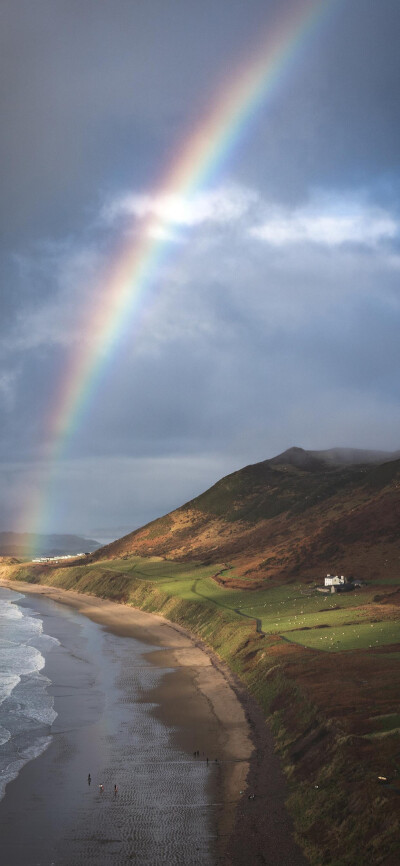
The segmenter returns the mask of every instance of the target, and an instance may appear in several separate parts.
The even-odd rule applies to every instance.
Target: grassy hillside
[[[235,567],[235,586],[252,584],[261,587],[268,581],[278,584],[294,580],[306,581],[321,578],[327,573],[341,573],[373,579],[397,579],[400,554],[400,460],[371,463],[371,454],[366,453],[369,462],[348,465],[336,450],[329,452],[306,452],[301,449],[292,449],[279,457],[249,466],[224,478],[207,491],[180,508],[96,552],[94,559],[118,559],[136,554],[147,556],[158,555],[180,561],[198,559],[207,563],[228,562]]]
[[[262,706],[274,733],[290,785],[289,807],[294,818],[298,838],[313,866],[364,866],[365,862],[395,866],[400,832],[398,809],[400,789],[400,717],[398,712],[399,611],[400,580],[362,587],[349,594],[322,596],[312,585],[301,582],[249,591],[218,582],[226,577],[224,563],[174,562],[155,557],[146,558],[137,556],[59,568],[48,566],[3,566],[2,575],[87,592],[163,614],[196,634],[226,660]],[[388,784],[380,784],[378,776],[387,776]],[[233,581],[235,569],[228,569]]]
[[[74,589],[160,613],[189,629],[230,665],[262,707],[272,730],[290,785],[289,805],[299,841],[313,866],[394,866],[398,863],[400,772],[399,660],[400,656],[399,602],[400,598],[400,460],[380,454],[343,451],[313,452],[293,449],[274,459],[248,467],[225,478],[191,502],[89,556],[83,563],[60,567],[0,563],[0,576]],[[366,584],[350,593],[322,595],[316,587],[327,572],[364,577]]]

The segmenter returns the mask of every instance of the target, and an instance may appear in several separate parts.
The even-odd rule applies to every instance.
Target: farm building
[[[344,575],[338,576],[339,575],[333,576],[329,574],[325,578],[325,588],[330,588],[330,593],[340,592],[345,592],[352,591],[355,587],[355,585],[351,579],[347,579]]]
[[[346,583],[346,579],[343,575],[339,577],[338,575],[334,576],[329,574],[325,577],[325,586],[335,586],[342,585]]]

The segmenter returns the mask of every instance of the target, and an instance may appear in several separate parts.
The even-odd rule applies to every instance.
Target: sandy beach
[[[284,805],[287,793],[284,778],[273,750],[273,742],[260,711],[244,689],[225,665],[192,636],[179,627],[154,614],[149,614],[130,607],[94,597],[50,587],[1,580],[0,584],[29,596],[51,600],[74,610],[103,627],[109,634],[138,641],[148,647],[144,659],[162,674],[150,688],[142,690],[141,700],[151,707],[153,719],[167,726],[172,744],[190,758],[191,771],[207,774],[204,781],[212,803],[215,838],[208,848],[188,862],[206,863],[212,849],[211,862],[234,866],[264,863],[276,866],[302,866],[305,862],[292,837],[292,827]],[[26,766],[16,781],[9,785],[6,798],[0,805],[0,819],[17,822],[22,783],[26,787],[28,777],[37,774],[34,786],[39,786],[46,765],[55,760],[55,751],[51,746],[46,753]],[[110,852],[101,863],[129,863],[130,859],[112,859]],[[14,859],[15,866],[22,866],[23,860]],[[91,766],[96,766],[97,757],[93,755]],[[35,810],[36,821],[40,812],[39,807]],[[94,862],[83,857],[79,862]],[[76,753],[82,755],[82,743]],[[85,745],[90,756],[90,742]],[[129,691],[129,682],[122,686]],[[249,794],[254,794],[254,799],[248,800]]]

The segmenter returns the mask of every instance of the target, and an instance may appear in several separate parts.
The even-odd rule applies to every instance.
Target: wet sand
[[[264,863],[276,866],[302,866],[305,862],[292,837],[292,827],[283,803],[287,794],[283,776],[273,750],[273,744],[261,712],[231,672],[198,641],[179,627],[156,615],[142,612],[128,606],[57,588],[5,581],[1,584],[27,595],[42,596],[74,609],[105,628],[109,634],[132,639],[148,646],[144,659],[163,673],[150,688],[142,688],[140,701],[151,706],[151,716],[166,726],[172,746],[184,753],[187,766],[182,769],[192,774],[206,788],[211,811],[200,800],[197,811],[199,817],[205,811],[206,838],[197,851],[185,855],[181,863],[216,864],[240,866]],[[43,755],[26,766],[15,781],[8,786],[6,799],[0,804],[1,835],[11,842],[17,826],[24,826],[28,838],[31,821],[45,834],[50,818],[45,806],[49,797],[43,789],[44,780],[54,778],[54,771],[64,760],[75,766],[79,779],[83,779],[82,754],[87,748],[85,757],[96,751],[96,735],[85,743],[85,732],[80,727],[67,747],[68,754],[57,754],[62,738],[58,737]],[[74,860],[59,859],[55,862],[76,866],[81,863],[116,864],[152,862],[126,852],[135,850],[125,846],[125,854],[119,848],[121,832],[114,841],[106,836],[99,856],[100,825],[95,822],[92,843],[83,835],[81,845],[82,855],[78,861],[76,844]],[[111,799],[107,808],[107,818],[117,810],[114,818],[122,825],[130,806],[128,801],[123,805],[119,792],[116,800]],[[13,866],[50,865],[51,860],[40,859],[16,859],[8,861]],[[129,697],[129,672],[125,664],[126,680],[122,685],[129,715],[133,699]],[[22,805],[27,788],[35,794],[22,813]],[[81,705],[74,710],[70,695],[68,699],[74,719],[84,712]],[[101,771],[99,756],[93,753],[91,766]],[[97,700],[92,688],[87,688],[87,700],[92,704]],[[97,798],[102,797],[100,810],[96,801],[94,810],[104,811],[104,797],[96,792]],[[174,862],[165,851],[159,862]],[[48,676],[59,681],[59,674],[49,669]],[[59,809],[68,792],[64,789],[59,798]],[[128,726],[128,717],[118,722]],[[255,794],[255,799],[248,800],[249,793]],[[53,813],[52,821],[60,822]],[[148,831],[154,836],[154,827]]]

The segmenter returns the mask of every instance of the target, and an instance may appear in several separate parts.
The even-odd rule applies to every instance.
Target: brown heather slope
[[[127,557],[131,555],[155,555],[177,560],[198,560],[211,563],[227,562],[234,568],[236,581],[249,587],[261,585],[266,581],[313,580],[328,572],[372,578],[390,579],[398,575],[400,556],[400,453],[388,454],[339,449],[322,452],[308,452],[298,448],[293,448],[278,457],[249,466],[224,478],[204,493],[172,512],[92,554],[92,560]]]

